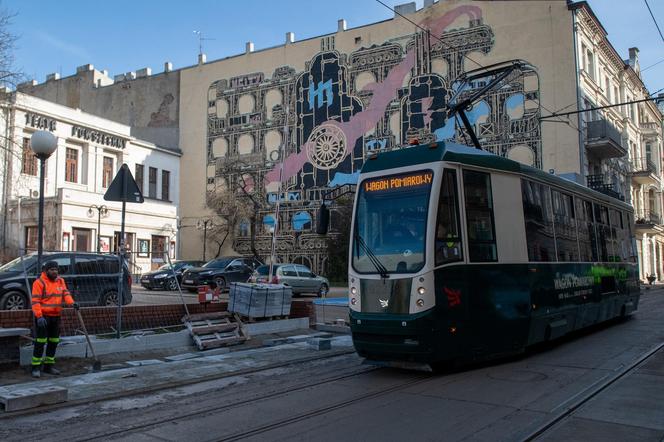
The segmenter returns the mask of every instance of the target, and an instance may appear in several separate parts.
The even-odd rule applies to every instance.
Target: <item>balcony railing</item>
[[[624,196],[617,191],[613,183],[608,183],[606,178],[600,174],[596,174],[594,175],[588,175],[587,180],[587,186],[592,189],[599,192],[611,197],[624,201]]]
[[[590,121],[586,123],[586,147],[588,151],[597,157],[604,158],[611,158],[622,157],[626,155],[627,151],[622,144],[622,137],[620,131],[614,126],[606,120],[599,120],[595,121]]]
[[[633,173],[646,173],[656,175],[657,173],[657,168],[655,164],[649,156],[643,157],[635,158],[631,160],[631,168]]]
[[[641,215],[635,215],[636,220],[636,224],[661,224],[661,218],[660,214],[654,211],[648,210]]]

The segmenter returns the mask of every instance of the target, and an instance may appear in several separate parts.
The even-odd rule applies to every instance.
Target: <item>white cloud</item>
[[[64,41],[58,38],[44,32],[36,32],[36,36],[45,43],[55,48],[67,53],[78,57],[84,59],[90,59],[91,57],[89,53],[82,47]]]

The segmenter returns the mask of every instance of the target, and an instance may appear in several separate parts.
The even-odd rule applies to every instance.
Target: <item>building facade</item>
[[[648,133],[649,123],[662,120],[649,104],[582,113],[547,119],[554,112],[579,110],[643,97],[647,93],[639,76],[637,51],[626,64],[608,42],[605,31],[586,2],[570,3],[564,0],[512,1],[426,0],[419,11],[413,2],[397,6],[393,19],[349,29],[340,19],[336,31],[297,42],[290,32],[282,44],[258,51],[250,41],[242,54],[208,62],[202,54],[196,65],[172,71],[168,63],[163,74],[152,75],[145,69],[113,78],[86,65],[71,77],[22,86],[24,91],[134,124],[153,141],[175,134],[167,128],[176,127],[183,169],[201,172],[181,175],[181,187],[188,197],[181,201],[183,225],[193,225],[205,218],[228,228],[230,237],[219,252],[270,255],[272,229],[278,223],[277,260],[300,262],[324,273],[327,253],[325,240],[313,232],[316,210],[329,189],[356,181],[361,165],[370,152],[403,148],[415,137],[421,142],[446,139],[468,144],[467,134],[454,120],[446,118],[445,107],[455,96],[465,97],[486,84],[481,79],[457,91],[458,82],[468,71],[515,59],[523,60],[519,71],[510,76],[501,89],[490,91],[468,113],[484,149],[538,167],[633,202],[639,218],[656,213],[661,204],[660,174],[661,130]],[[643,272],[661,274],[661,260],[655,259],[657,236],[648,226],[648,232],[638,232]],[[234,220],[221,215],[214,201],[229,201],[229,196],[246,203],[257,215]],[[196,257],[201,249],[202,233],[191,228],[182,230],[184,257]],[[141,96],[123,114],[110,97],[122,102]],[[644,182],[649,161],[655,163],[654,184]],[[332,229],[347,229],[347,220],[336,219],[332,208]],[[281,208],[278,220],[274,209],[278,200]],[[649,206],[652,189],[656,205]],[[150,135],[148,127],[162,132]]]
[[[37,130],[51,131],[57,140],[57,151],[46,161],[44,230],[44,250],[116,252],[120,243],[121,203],[103,200],[103,196],[122,164],[126,163],[134,175],[145,196],[145,204],[127,204],[125,237],[128,250],[133,251],[130,259],[133,273],[141,273],[161,264],[150,258],[169,251],[171,258],[176,258],[179,187],[179,153],[130,136],[130,127],[64,106],[20,93],[13,93],[2,107],[5,147],[4,151],[2,193],[2,249],[7,256],[16,256],[23,250],[36,251],[38,234],[37,225],[39,190],[39,163],[30,148],[30,137]]]

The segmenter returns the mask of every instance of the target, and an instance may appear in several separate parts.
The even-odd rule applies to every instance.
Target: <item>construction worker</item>
[[[32,310],[35,316],[36,330],[36,337],[32,361],[32,376],[36,378],[40,377],[42,364],[44,373],[55,375],[61,374],[54,366],[56,349],[59,342],[60,320],[62,309],[65,304],[78,310],[79,306],[74,300],[68,290],[65,282],[58,274],[58,263],[54,261],[48,261],[43,266],[43,270],[39,278],[34,281],[32,288]],[[46,356],[42,357],[45,344],[46,344]]]

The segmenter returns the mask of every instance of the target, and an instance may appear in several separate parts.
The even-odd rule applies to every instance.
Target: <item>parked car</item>
[[[140,282],[141,286],[149,290],[156,289],[169,290],[173,291],[177,289],[182,280],[182,275],[184,271],[195,267],[200,267],[206,263],[203,261],[193,261],[181,260],[179,261],[175,261],[171,264],[166,264],[153,271],[141,275]]]
[[[296,264],[273,264],[273,275],[271,283],[280,283],[290,286],[294,294],[310,293],[314,293],[318,296],[325,296],[329,290],[329,281],[324,277],[316,275],[307,266]],[[264,265],[257,268],[249,279],[249,282],[267,283],[269,276],[269,265]]]
[[[187,270],[183,273],[181,286],[191,292],[195,292],[198,286],[205,285],[213,280],[221,290],[226,289],[231,282],[245,282],[255,269],[263,263],[252,257],[247,258],[243,257],[234,256],[232,257],[222,257],[211,260],[201,267],[193,268]]]
[[[100,305],[104,306],[117,305],[118,301],[118,256],[80,252],[45,252],[42,257],[42,263],[52,260],[58,262],[60,276],[64,279],[76,302],[83,306]],[[0,267],[0,309],[5,310],[31,309],[31,301],[30,296],[32,284],[39,275],[42,269],[37,269],[37,253],[33,253],[16,259]],[[124,273],[123,304],[128,304],[132,301],[131,286],[131,276],[125,262]],[[26,287],[26,278],[30,288]]]

